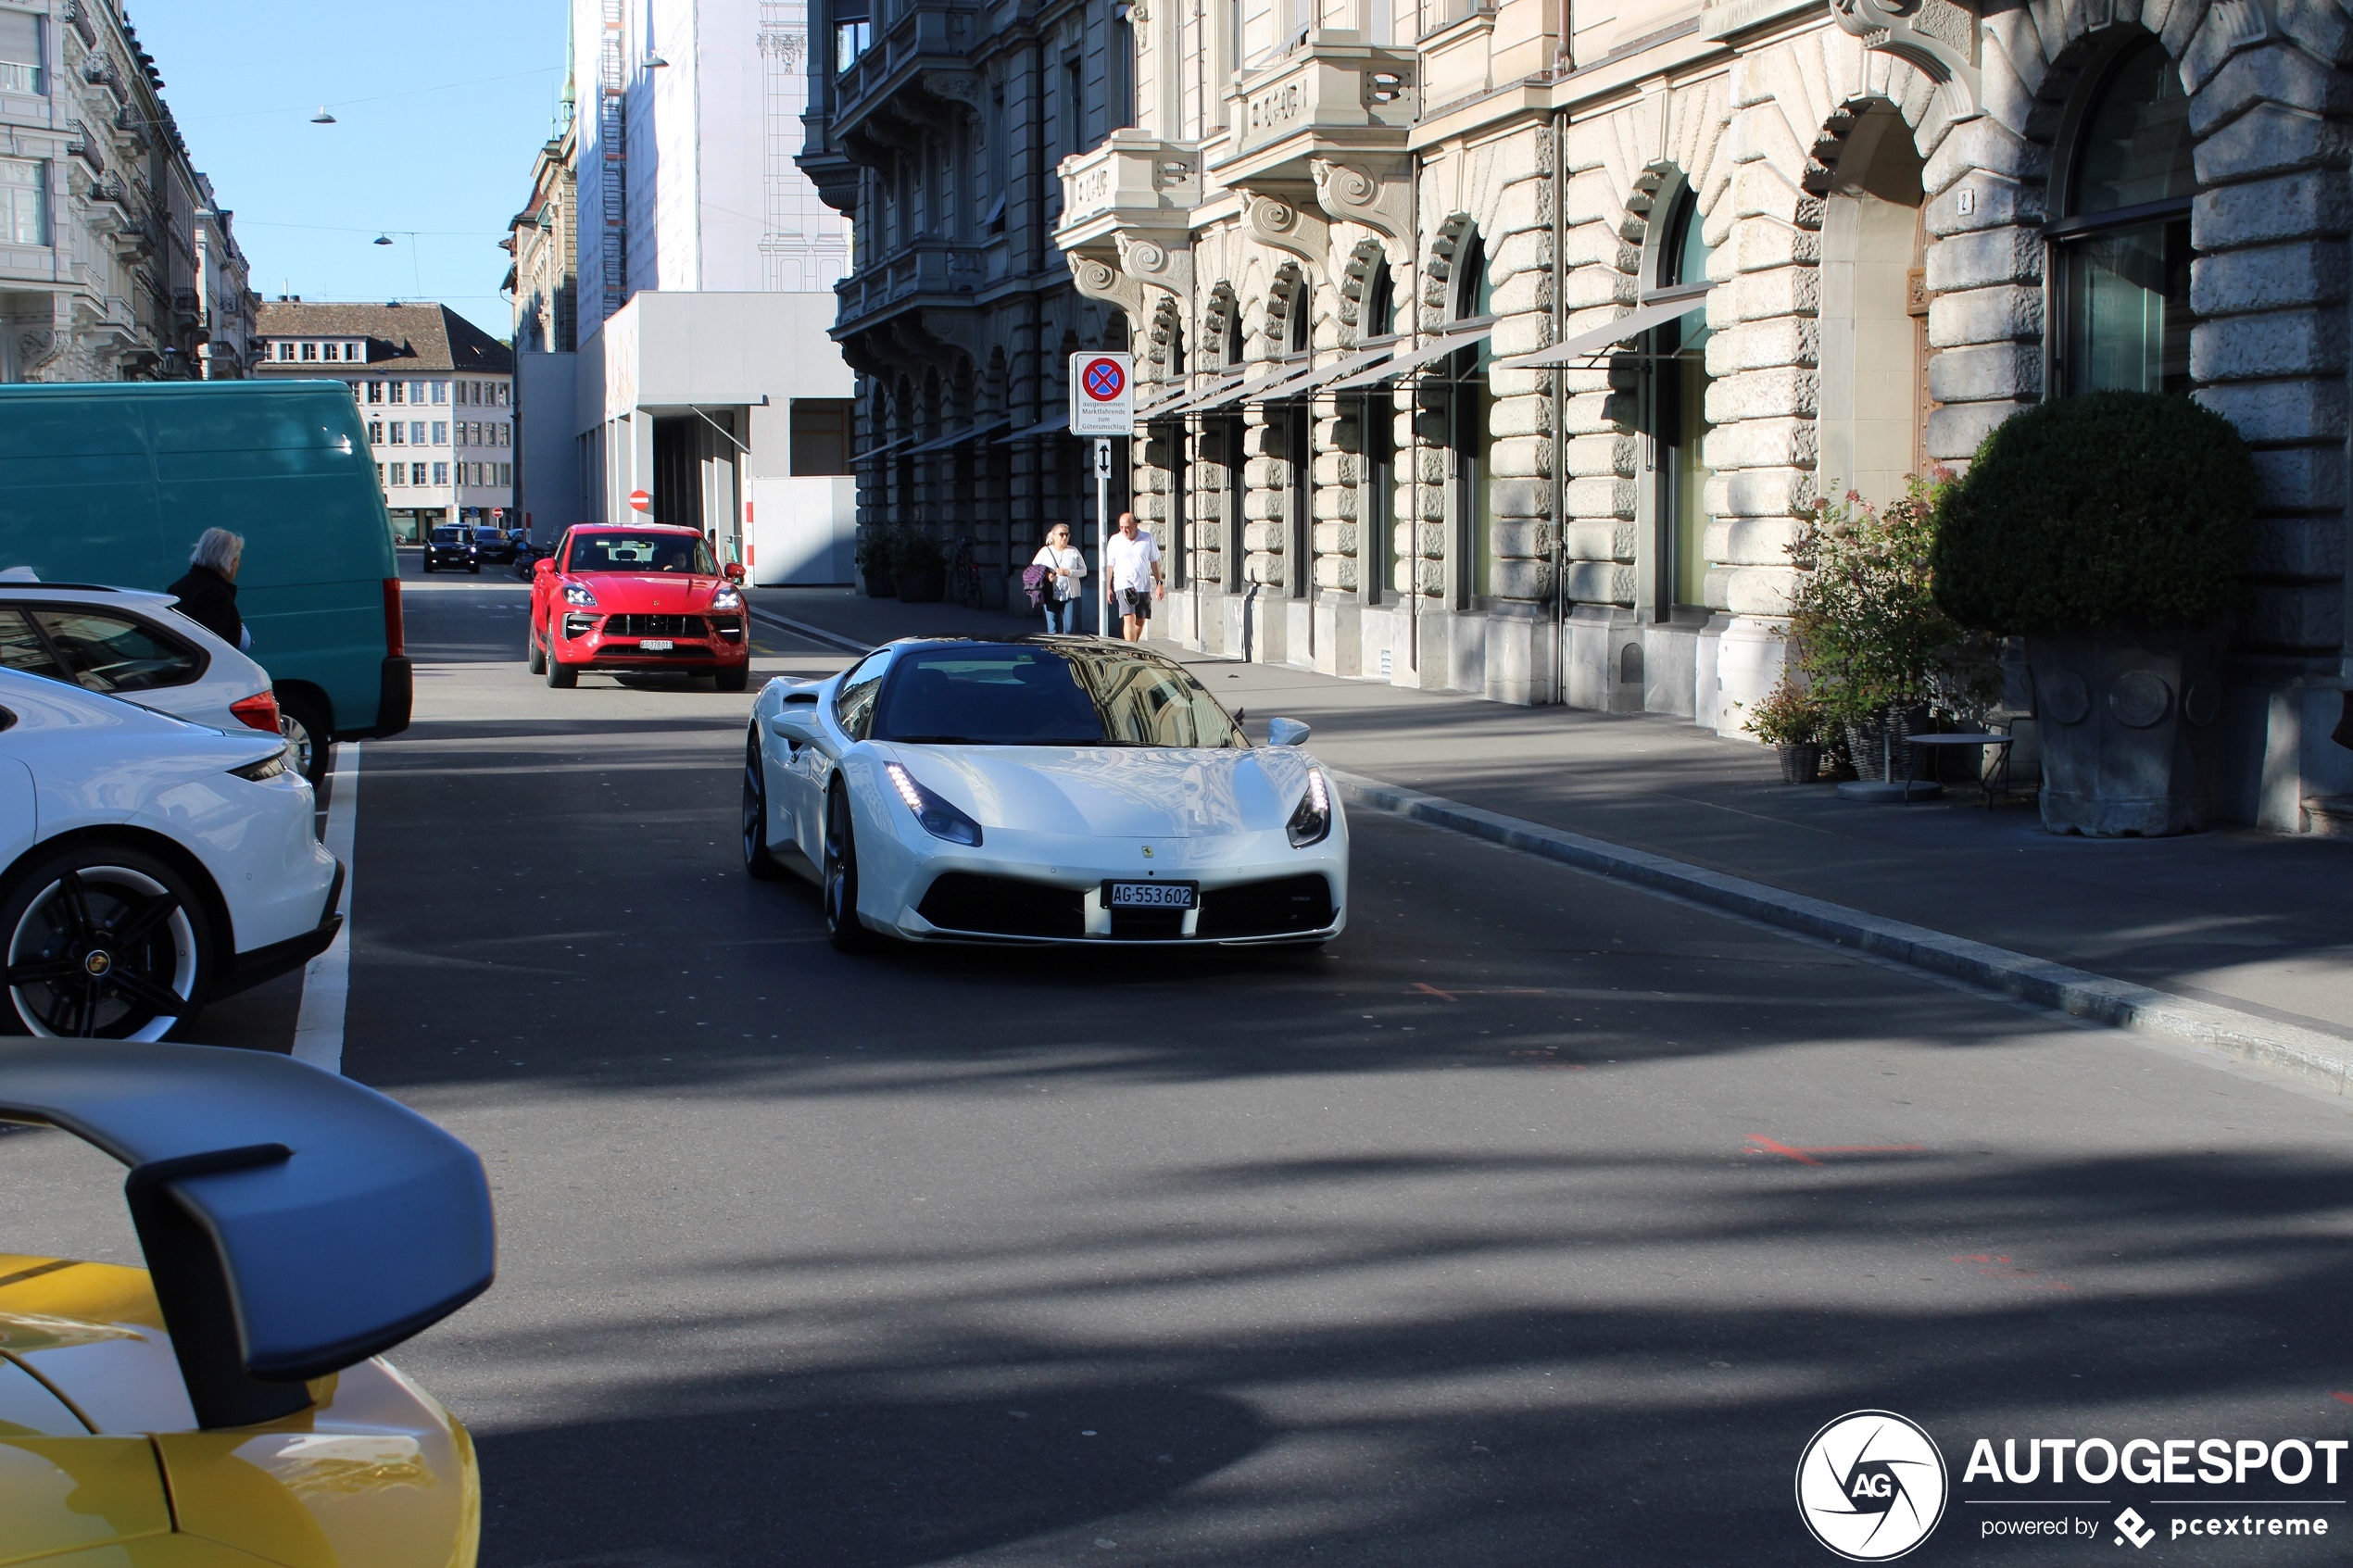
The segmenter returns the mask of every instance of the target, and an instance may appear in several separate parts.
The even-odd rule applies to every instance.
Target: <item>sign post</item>
[[[1096,571],[1101,591],[1097,596],[1099,634],[1109,634],[1110,581],[1108,564],[1108,489],[1112,468],[1112,437],[1131,435],[1134,420],[1133,357],[1126,353],[1083,352],[1069,357],[1070,431],[1076,436],[1094,436],[1093,470],[1096,478],[1097,506]]]

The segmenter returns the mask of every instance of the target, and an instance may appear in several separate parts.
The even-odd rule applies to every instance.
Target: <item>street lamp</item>
[[[311,118],[311,124],[333,124],[337,123],[336,118],[330,111],[326,106],[321,105]]]
[[[382,246],[388,246],[394,244],[388,234],[381,233],[371,244]]]

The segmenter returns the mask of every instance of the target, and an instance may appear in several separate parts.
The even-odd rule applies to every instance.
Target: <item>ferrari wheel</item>
[[[844,953],[862,951],[871,946],[872,938],[857,915],[858,884],[853,824],[846,790],[837,787],[829,794],[824,834],[822,897],[825,932],[831,946]]]
[[[563,664],[555,650],[553,626],[551,621],[545,659],[545,683],[552,689],[570,689],[577,686],[578,671],[576,668]]]
[[[742,844],[746,871],[754,880],[776,880],[782,873],[771,853],[768,839],[768,803],[764,777],[764,761],[756,734],[747,740],[747,755],[742,785]]]
[[[60,851],[25,869],[0,896],[0,933],[5,933],[8,1030],[49,1037],[157,1041],[200,1011],[202,986],[212,967],[209,926],[193,888],[179,872],[152,856],[127,847],[98,844]]]
[[[526,631],[527,649],[526,662],[528,671],[537,676],[546,673],[547,661],[545,649],[540,640],[535,626],[529,626]]]

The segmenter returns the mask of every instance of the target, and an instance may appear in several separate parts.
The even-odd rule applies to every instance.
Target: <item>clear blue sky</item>
[[[564,77],[565,0],[402,0],[392,6],[301,0],[130,0],[129,17],[166,82],[165,94],[198,169],[209,176],[252,267],[252,286],[267,299],[284,293],[319,300],[442,300],[501,339],[511,334],[510,308],[497,292],[510,258],[496,247],[507,220],[528,198],[532,157],[547,137]],[[338,118],[333,126],[309,123],[321,102]],[[378,232],[389,232],[393,246],[373,245]]]

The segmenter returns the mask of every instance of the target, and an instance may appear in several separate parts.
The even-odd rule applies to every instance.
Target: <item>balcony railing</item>
[[[958,244],[938,238],[922,238],[890,257],[839,282],[835,287],[839,304],[837,325],[845,330],[861,324],[883,312],[914,301],[949,305],[975,293],[983,282],[987,246]]]
[[[1199,150],[1196,144],[1161,142],[1133,129],[1125,129],[1090,152],[1065,158],[1060,167],[1063,201],[1058,232],[1066,239],[1087,230],[1106,227],[1182,226],[1186,213],[1200,202],[1201,187]]]
[[[1233,90],[1232,138],[1223,164],[1253,163],[1291,143],[1303,158],[1311,144],[1324,144],[1335,150],[1399,147],[1419,111],[1417,61],[1413,52],[1364,44],[1355,32],[1327,31],[1313,33],[1284,58],[1242,77]]]
[[[920,67],[966,73],[978,33],[981,7],[965,0],[911,0],[883,25],[870,44],[837,76],[831,119],[837,133],[845,132]]]

